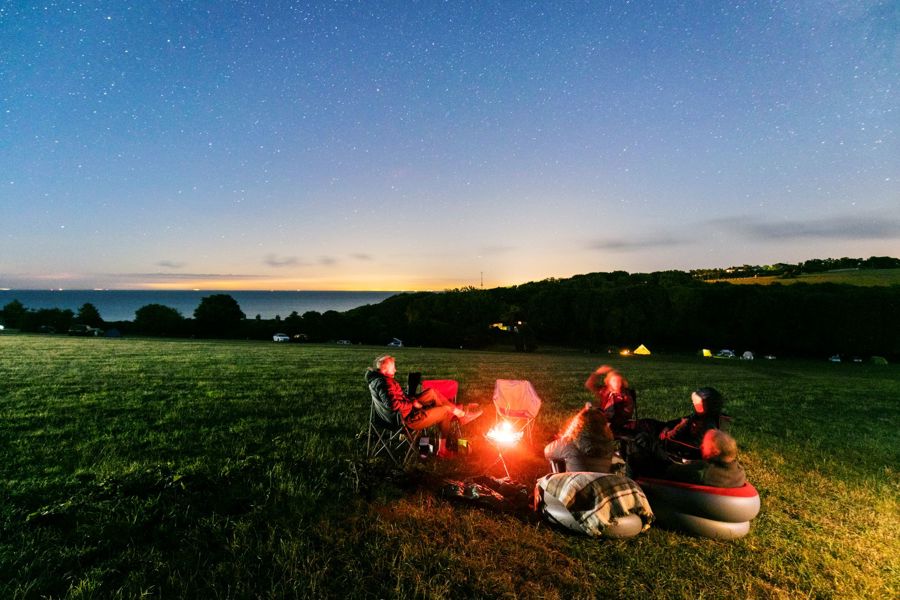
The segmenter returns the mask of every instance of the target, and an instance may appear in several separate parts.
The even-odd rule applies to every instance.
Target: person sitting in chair
[[[624,462],[616,455],[617,445],[603,410],[593,407],[591,403],[586,403],[584,408],[570,421],[566,429],[555,440],[550,442],[544,449],[545,457],[552,463],[564,463],[564,471],[580,471],[606,473],[616,472],[624,468]]]
[[[664,475],[665,479],[716,487],[729,488],[741,487],[746,481],[746,477],[743,467],[737,460],[737,444],[733,437],[718,429],[710,429],[704,435],[701,442],[702,460],[691,464],[672,465],[667,468]]]
[[[435,425],[439,426],[440,434],[438,445],[437,456],[444,459],[453,455],[447,448],[447,439],[449,435],[451,422],[456,417],[462,426],[481,415],[482,410],[475,405],[464,408],[451,402],[436,390],[428,389],[415,397],[406,393],[395,379],[396,369],[396,359],[388,354],[375,359],[373,366],[368,369],[365,377],[379,416],[387,422],[401,422],[411,429],[420,430]]]
[[[618,436],[630,432],[628,427],[634,417],[636,400],[636,393],[629,385],[627,381],[618,371],[607,365],[602,365],[593,371],[585,383],[585,387],[597,397],[597,406],[605,415],[613,432]]]
[[[701,387],[691,394],[694,411],[688,416],[665,422],[653,419],[640,419],[635,424],[635,435],[633,441],[627,447],[626,458],[632,474],[656,477],[661,475],[668,465],[684,460],[701,460],[702,456],[700,447],[703,437],[708,430],[720,428],[724,399],[718,391],[710,387]]]
[[[677,455],[695,459],[700,458],[700,445],[707,431],[719,428],[724,401],[723,397],[716,389],[709,387],[701,387],[692,393],[691,398],[694,409],[693,413],[685,417],[666,423],[658,436],[668,451]]]

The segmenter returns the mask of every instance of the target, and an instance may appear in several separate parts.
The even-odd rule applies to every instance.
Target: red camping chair
[[[459,385],[456,380],[442,379],[437,379],[433,380],[422,380],[421,383],[422,390],[433,389],[452,402],[458,403],[457,397],[458,395]],[[452,450],[458,450],[456,444],[458,440],[462,436],[459,421],[455,419],[451,422],[450,437],[450,445]]]
[[[456,380],[443,379],[437,380],[422,380],[421,383],[422,390],[433,389],[449,400],[457,404],[457,398],[459,385]]]

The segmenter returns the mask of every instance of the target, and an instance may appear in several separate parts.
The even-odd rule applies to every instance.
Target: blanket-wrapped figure
[[[647,499],[640,487],[632,480],[621,474],[607,474],[591,472],[567,472],[547,475],[537,481],[535,489],[535,509],[552,522],[589,536],[611,538],[629,538],[648,529],[654,518],[653,512]]]

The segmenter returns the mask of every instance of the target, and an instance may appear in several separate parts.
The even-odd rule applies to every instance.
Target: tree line
[[[183,317],[176,309],[153,303],[137,310],[134,321],[115,323],[125,334],[265,339],[280,331],[298,340],[316,342],[344,339],[357,343],[383,345],[396,336],[407,345],[476,348],[504,345],[527,351],[542,345],[560,345],[594,351],[643,343],[657,351],[694,351],[700,348],[730,348],[764,353],[815,356],[841,354],[900,357],[900,286],[864,287],[832,283],[754,286],[702,282],[689,273],[677,271],[631,274],[619,270],[485,290],[473,288],[398,294],[376,304],[345,311],[292,313],[283,319],[248,319],[232,296],[220,293],[202,299],[192,318]],[[104,326],[94,307],[86,304],[77,312],[55,309],[29,310],[15,300],[0,310],[0,322],[29,332],[53,322],[57,332],[65,332],[71,324],[92,318],[88,325]]]

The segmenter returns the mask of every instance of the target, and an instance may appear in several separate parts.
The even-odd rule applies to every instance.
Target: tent
[[[651,353],[647,347],[642,344],[636,348],[633,352],[633,354],[638,355],[650,355]]]
[[[704,358],[710,358],[713,356],[711,350],[705,348],[700,350],[699,355]]]
[[[872,356],[871,359],[871,363],[877,365],[887,365],[888,361],[883,357],[879,356]]]
[[[742,360],[754,360],[754,354],[750,351],[748,350],[743,353],[741,357]]]

